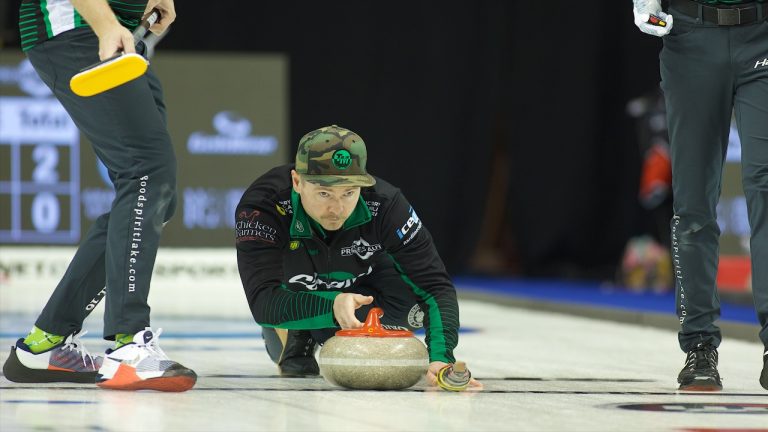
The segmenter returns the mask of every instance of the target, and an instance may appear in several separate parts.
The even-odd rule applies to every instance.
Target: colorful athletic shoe
[[[10,354],[3,367],[3,373],[8,380],[19,383],[44,383],[55,382],[94,383],[97,372],[102,365],[103,357],[91,355],[84,347],[80,339],[88,331],[81,331],[67,337],[63,343],[37,354],[31,352],[28,346],[23,343],[23,338],[19,339],[11,349]]]
[[[159,346],[158,341],[162,328],[155,333],[148,327],[134,335],[133,342],[112,350],[107,350],[105,358],[96,378],[96,384],[102,388],[120,390],[152,390],[172,392],[181,392],[191,389],[196,382],[197,376],[195,372],[169,359]]]
[[[718,363],[718,354],[717,350],[714,346],[707,344],[700,344],[687,353],[686,364],[678,376],[679,390],[694,391],[717,391],[722,390],[721,378],[717,369]]]

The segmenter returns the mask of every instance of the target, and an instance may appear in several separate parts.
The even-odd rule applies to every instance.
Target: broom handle
[[[133,32],[133,35],[136,42],[141,41],[149,30],[149,28],[157,22],[161,17],[160,13],[158,9],[153,9],[149,15],[145,18]]]
[[[149,28],[158,21],[161,17],[160,11],[157,9],[153,9],[152,11],[133,32],[134,39],[136,43],[143,42],[145,47],[144,57],[148,59],[154,54],[154,47],[165,35],[168,29],[160,35],[150,32]]]

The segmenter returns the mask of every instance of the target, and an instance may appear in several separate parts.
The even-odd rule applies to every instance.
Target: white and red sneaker
[[[158,345],[158,338],[162,332],[161,328],[155,333],[148,327],[134,335],[133,342],[112,350],[107,350],[103,363],[96,377],[96,384],[102,388],[120,390],[153,390],[171,392],[182,392],[190,389],[195,385],[197,377],[195,372],[174,361],[170,360]]]

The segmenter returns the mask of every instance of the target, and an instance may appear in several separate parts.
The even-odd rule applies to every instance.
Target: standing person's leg
[[[152,85],[143,84],[145,96],[141,98],[136,90],[120,89],[101,96],[82,98],[73,95],[69,90],[68,81],[70,76],[98,60],[98,40],[88,28],[64,33],[30,50],[28,56],[39,75],[65,107],[82,132],[90,138],[97,154],[106,164],[116,185],[130,181],[133,166],[142,167],[141,157],[156,157],[150,152],[143,156],[132,149],[136,144],[153,143],[163,150],[164,156],[158,159],[165,164],[162,168],[172,191],[175,168],[170,142],[165,131],[164,107],[159,86],[149,74],[146,80]],[[33,332],[16,346],[4,367],[8,379],[26,382],[70,381],[81,382],[94,382],[96,371],[101,366],[101,358],[79,354],[83,347],[75,334],[80,332],[84,320],[111,287],[120,285],[106,281],[109,273],[113,281],[130,277],[107,267],[108,259],[115,251],[109,239],[119,232],[118,238],[130,236],[128,217],[114,224],[109,213],[99,217],[87,232],[68,268],[37,320]],[[116,290],[108,296],[107,316],[138,316],[139,323],[126,325],[123,331],[132,334],[149,324],[148,307],[144,309],[150,281],[137,280],[136,300],[123,301],[124,293]],[[128,197],[119,187],[113,208],[120,208]],[[170,207],[160,205],[156,211],[149,206],[141,211],[150,214],[154,211],[167,214]],[[115,319],[107,318],[105,336],[112,336],[119,331],[110,330]],[[150,275],[154,251],[145,254],[150,268],[143,273]],[[130,124],[131,110],[144,114],[145,118],[134,119]],[[146,139],[145,130],[161,138]],[[137,268],[148,267],[137,260]],[[151,244],[153,235],[146,236]]]
[[[73,95],[68,86],[68,79],[83,67],[94,62],[98,41],[90,30],[84,29],[64,33],[34,49],[29,55],[33,63],[49,68],[53,65],[52,76],[54,93],[70,114],[80,129],[92,142],[96,153],[110,171],[116,194],[106,225],[106,236],[99,232],[87,237],[81,248],[93,252],[78,254],[38,320],[38,327],[47,329],[78,325],[85,315],[71,312],[85,307],[96,295],[83,289],[81,276],[93,274],[88,271],[103,251],[106,271],[106,303],[104,336],[111,339],[117,334],[133,334],[149,326],[149,308],[147,301],[151,276],[162,227],[175,194],[175,160],[163,113],[156,102],[162,100],[158,86],[150,87],[151,73],[105,93],[86,98]],[[98,283],[89,287],[92,292]]]
[[[61,280],[49,299],[37,320],[34,326],[56,335],[68,335],[79,331],[85,319],[106,294],[105,283],[106,279],[105,256],[107,229],[109,222],[109,214],[105,214],[96,219],[81,242],[75,255]]]
[[[681,349],[688,353],[685,367],[678,378],[682,389],[702,389],[715,390],[721,388],[717,365],[717,349],[721,340],[721,332],[716,323],[720,315],[720,304],[716,284],[716,273],[718,264],[720,231],[716,219],[716,207],[721,191],[721,180],[732,109],[732,93],[733,83],[730,67],[728,29],[694,24],[693,19],[671,11],[676,19],[672,32],[664,38],[664,45],[660,58],[662,83],[667,109],[672,167],[673,204],[674,216],[671,222],[672,254],[675,272],[676,304],[680,324],[679,341]]]
[[[768,389],[768,268],[765,264],[768,260],[768,67],[765,60],[768,49],[768,20],[758,24],[741,27],[733,35],[737,46],[743,47],[735,53],[734,63],[741,66],[740,75],[736,83],[735,111],[742,147],[742,179],[747,203],[751,235],[750,249],[751,253],[753,298],[761,330],[759,336],[765,348],[763,372],[760,381],[764,388]]]
[[[671,223],[672,237],[672,252],[675,268],[678,316],[682,327],[679,338],[681,348],[686,352],[701,342],[718,347],[721,339],[720,329],[714,324],[720,313],[719,300],[715,283],[718,260],[720,231],[716,219],[716,207],[721,189],[722,168],[725,157],[732,107],[732,81],[730,77],[727,35],[723,29],[699,27],[678,22],[676,15],[675,29],[664,40],[664,47],[660,56],[662,85],[666,101],[671,149],[674,217]]]
[[[150,70],[143,76],[102,94],[86,98],[76,96],[70,91],[68,83],[71,76],[97,60],[98,40],[90,29],[78,29],[63,33],[29,51],[30,60],[83,133],[91,140],[96,154],[108,169],[115,188],[115,196],[110,213],[99,220],[101,224],[90,233],[81,249],[93,246],[92,252],[78,253],[37,321],[40,328],[58,326],[80,326],[87,313],[80,313],[100,280],[100,270],[93,270],[94,261],[98,262],[103,254],[106,294],[104,336],[108,339],[120,338],[118,349],[109,351],[95,378],[100,387],[126,390],[149,389],[165,391],[185,391],[196,383],[196,373],[167,358],[157,344],[159,334],[148,329],[150,308],[147,303],[152,271],[163,226],[173,213],[176,190],[176,160],[166,127],[164,106],[159,83]]]

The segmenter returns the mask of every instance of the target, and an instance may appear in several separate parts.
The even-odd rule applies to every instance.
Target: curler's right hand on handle
[[[151,25],[149,29],[153,34],[159,35],[163,34],[176,19],[176,13],[173,0],[148,0],[144,15],[146,18],[151,12],[158,11],[160,15],[158,20]]]

